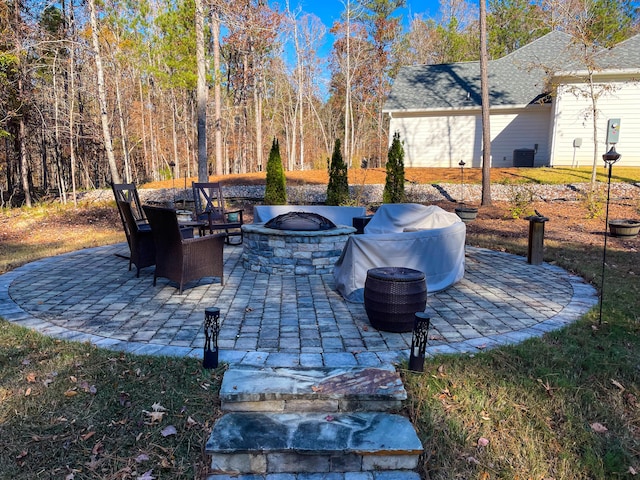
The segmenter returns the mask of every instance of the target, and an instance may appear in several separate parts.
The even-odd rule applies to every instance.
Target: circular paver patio
[[[128,267],[126,243],[78,251],[37,261],[0,276],[0,315],[9,321],[55,337],[78,341],[87,341],[103,347],[135,353],[201,357],[204,340],[203,326],[204,308],[212,306],[220,307],[222,324],[219,338],[220,360],[232,363],[279,366],[320,366],[377,365],[407,358],[412,335],[377,331],[370,326],[363,305],[346,302],[335,289],[332,275],[271,275],[247,271],[241,266],[241,246],[225,246],[225,285],[221,286],[218,280],[209,278],[189,286],[182,295],[162,277],[153,287],[153,268],[142,269],[139,279]],[[581,279],[556,266],[527,264],[524,257],[467,246],[464,279],[446,290],[428,296],[427,311],[431,318],[428,354],[472,352],[500,345],[520,342],[566,325],[577,319],[599,302],[594,288]]]

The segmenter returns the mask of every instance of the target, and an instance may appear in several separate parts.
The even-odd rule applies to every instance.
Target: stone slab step
[[[416,468],[423,447],[412,425],[406,417],[382,412],[362,412],[329,414],[307,413],[279,413],[234,412],[223,415],[216,423],[206,446],[206,453],[211,456],[211,473],[238,474],[337,472],[353,472],[383,470],[411,470]]]
[[[234,366],[224,374],[220,392],[221,406],[224,411],[293,412],[312,411],[321,412],[376,411],[397,410],[407,395],[399,375],[392,367],[384,368],[351,367],[339,368],[305,368],[299,367],[285,368],[253,367]]]
[[[243,475],[235,475],[216,474],[207,476],[207,480],[420,480],[419,473],[408,471],[375,471],[371,472],[320,473],[280,474],[273,474],[259,475],[255,474]]]

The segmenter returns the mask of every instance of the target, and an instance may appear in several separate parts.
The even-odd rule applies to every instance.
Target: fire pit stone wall
[[[349,236],[357,230],[347,226],[339,226],[335,229],[315,231],[299,231],[279,230],[267,228],[262,224],[246,224],[242,227],[244,234],[242,259],[244,268],[251,271],[272,274],[288,274],[303,275],[326,274],[332,273],[334,265],[340,256]]]

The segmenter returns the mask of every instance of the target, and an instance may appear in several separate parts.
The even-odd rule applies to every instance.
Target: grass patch
[[[427,451],[421,465],[423,477],[431,479],[612,479],[633,478],[640,467],[640,363],[637,353],[640,349],[640,284],[634,270],[640,262],[640,254],[634,251],[610,250],[608,254],[603,321],[600,325],[597,309],[569,327],[517,345],[470,356],[440,356],[427,361],[424,374],[404,373],[404,379],[409,395],[408,412],[417,426]],[[546,253],[554,262],[600,284],[601,248],[567,244],[549,244]],[[495,237],[484,236],[469,240],[479,246],[500,247],[521,255],[526,246],[522,241],[501,242]]]
[[[202,450],[210,431],[211,424],[219,413],[217,393],[223,370],[203,371],[198,360],[135,356],[99,350],[89,345],[54,340],[0,320],[0,470],[3,478],[28,479],[42,478],[105,479],[134,479],[151,469],[155,478],[193,479],[198,477],[206,467]]]
[[[39,205],[31,208],[0,209],[0,274],[27,263],[39,259],[81,249],[126,241],[119,218],[115,209],[115,203],[102,203],[82,204],[77,207],[55,203]]]

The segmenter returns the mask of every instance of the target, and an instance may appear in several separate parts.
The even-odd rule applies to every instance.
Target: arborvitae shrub
[[[383,203],[403,203],[406,198],[404,188],[405,179],[404,168],[404,151],[399,132],[395,132],[391,146],[388,153],[388,158],[386,166],[386,179],[383,194]]]
[[[329,182],[327,188],[326,205],[343,205],[349,202],[348,170],[347,166],[343,159],[341,152],[341,144],[339,139],[336,139],[335,145],[329,169]]]
[[[284,205],[287,203],[286,188],[286,180],[279,150],[279,145],[278,140],[274,138],[268,159],[264,203],[266,205]]]

